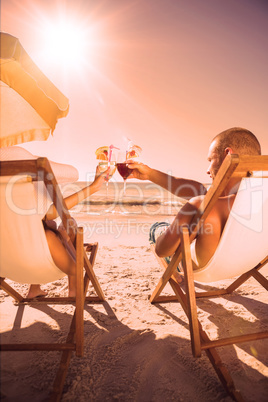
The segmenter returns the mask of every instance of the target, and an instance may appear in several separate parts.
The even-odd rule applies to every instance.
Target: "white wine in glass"
[[[116,170],[116,162],[114,161],[109,161],[111,162],[105,161],[100,161],[99,163],[99,167],[100,173],[104,172],[109,166],[110,168],[108,173],[107,171],[106,192],[107,198],[108,196],[108,185],[109,181],[115,172]]]

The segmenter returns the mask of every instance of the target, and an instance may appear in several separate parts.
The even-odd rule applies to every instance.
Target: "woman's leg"
[[[76,266],[75,262],[73,258],[63,245],[60,239],[53,231],[49,230],[45,230],[47,240],[51,255],[55,264],[56,264],[58,268],[68,275],[69,285],[69,296],[73,298],[76,294]]]

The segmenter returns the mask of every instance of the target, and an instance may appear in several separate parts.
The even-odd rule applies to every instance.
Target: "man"
[[[171,225],[166,224],[165,228],[156,240],[156,252],[159,257],[166,257],[172,255],[177,248],[180,242],[179,234],[181,225],[190,225],[192,219],[203,199],[206,192],[205,187],[200,183],[190,180],[172,177],[141,164],[133,163],[128,166],[134,170],[130,177],[137,178],[143,180],[149,180],[163,187],[178,196],[187,198],[192,197],[182,208],[175,218]],[[191,246],[192,256],[194,268],[200,268],[206,265],[215,252],[238,190],[240,182],[240,178],[232,178],[221,195],[206,219],[202,230],[194,241]],[[206,173],[214,180],[219,169],[224,159],[228,154],[249,155],[261,155],[261,148],[259,142],[253,133],[243,128],[235,127],[222,132],[214,137],[209,148],[208,157],[209,166]]]

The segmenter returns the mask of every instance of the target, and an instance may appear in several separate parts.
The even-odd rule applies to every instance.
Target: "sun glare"
[[[43,56],[55,64],[61,65],[67,68],[72,68],[82,63],[86,56],[87,46],[88,42],[86,32],[78,25],[80,24],[70,20],[62,21],[56,24],[47,24],[45,31],[45,46]]]

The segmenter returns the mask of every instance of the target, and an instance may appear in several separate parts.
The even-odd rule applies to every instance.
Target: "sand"
[[[85,352],[83,358],[72,357],[61,401],[230,401],[205,353],[198,359],[192,357],[187,319],[179,303],[150,304],[148,298],[158,281],[162,272],[150,250],[147,238],[149,224],[164,217],[101,216],[90,219],[91,228],[95,225],[93,234],[86,230],[86,240],[99,242],[99,249],[95,266],[95,271],[107,300],[101,304],[88,304],[85,308]],[[211,338],[215,339],[218,335],[225,336],[263,329],[267,320],[267,293],[253,278],[232,294],[218,299],[203,300],[199,302],[200,319]],[[59,352],[3,352],[1,360],[1,392],[4,401],[46,401],[59,363]],[[45,305],[40,303],[17,307],[12,300],[1,291],[1,320],[2,342],[15,341],[26,342],[31,340],[47,342],[63,340],[74,308],[69,305]],[[268,339],[221,348],[219,352],[231,374],[237,387],[247,401],[267,401],[268,383]],[[66,278],[55,283],[44,285],[50,296],[66,292]],[[89,216],[77,215],[78,221],[88,228]],[[227,280],[201,288],[221,287],[228,285],[231,281]],[[16,285],[17,289],[26,295],[27,285]],[[268,275],[268,267],[261,271]],[[170,290],[168,284],[166,293]]]

